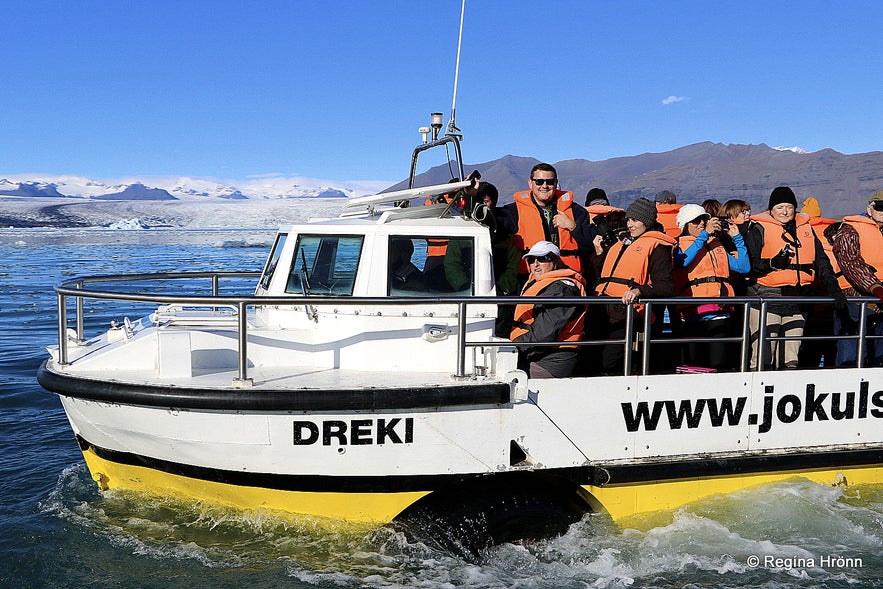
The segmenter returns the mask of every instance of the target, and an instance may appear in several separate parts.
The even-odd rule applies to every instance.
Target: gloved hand
[[[790,262],[790,254],[784,247],[780,252],[770,259],[770,266],[774,269],[779,270],[786,269]]]

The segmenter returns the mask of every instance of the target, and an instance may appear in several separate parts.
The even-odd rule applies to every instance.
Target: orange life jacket
[[[589,214],[589,220],[590,222],[594,220],[595,216],[601,214],[605,215],[612,212],[624,212],[624,209],[619,208],[611,205],[592,205],[584,207]]]
[[[878,280],[883,281],[883,234],[880,229],[872,219],[864,216],[846,216],[843,220],[858,231],[862,259],[873,269],[874,274]]]
[[[656,203],[657,213],[657,221],[663,225],[666,234],[671,237],[676,238],[681,235],[681,229],[678,228],[676,220],[678,211],[682,208],[682,204],[672,203],[674,204]]]
[[[450,204],[453,198],[453,194],[446,193],[442,195],[430,198],[425,199],[424,206],[428,206],[441,203]]]
[[[836,222],[835,220],[816,216],[810,218],[810,224],[814,231],[822,246],[823,251],[831,264],[833,270],[838,281],[838,284],[841,289],[850,288],[851,286],[843,274],[838,262],[833,253],[833,247],[824,236],[824,232],[826,228]]]
[[[566,268],[548,272],[537,280],[528,281],[523,288],[521,295],[527,297],[538,296],[553,283],[560,280],[571,280],[578,288],[581,296],[585,296],[585,282],[582,276],[570,268]],[[528,332],[535,319],[534,313],[536,304],[520,304],[515,307],[514,315],[515,319],[510,334],[510,339],[514,341],[518,337]],[[577,341],[581,339],[584,330],[585,312],[584,305],[580,313],[566,325],[556,338],[557,341]]]
[[[692,297],[720,297],[733,296],[734,292],[730,282],[730,272],[728,255],[722,243],[716,237],[711,237],[702,249],[688,266],[675,269],[674,273],[675,285],[679,296]],[[701,305],[686,305],[679,307],[685,317],[689,317],[724,310],[720,304],[703,304]],[[678,238],[678,247],[685,252],[695,241],[696,237],[689,235],[683,235]]]
[[[530,191],[515,192],[514,198],[518,213],[518,231],[513,237],[514,245],[525,255],[536,242],[547,240],[543,223],[543,217],[534,201]],[[579,253],[578,245],[570,231],[558,228],[558,245],[562,261],[570,268],[582,274],[582,263]],[[558,213],[562,213],[574,220],[574,214],[572,208],[573,196],[571,192],[556,190],[556,209]],[[518,268],[518,272],[525,275],[530,271],[526,260],[520,259]],[[549,227],[550,231],[555,231],[555,227]]]
[[[449,239],[435,238],[427,238],[426,242],[427,244],[427,258],[441,257],[442,258],[445,256],[449,242]]]
[[[641,235],[628,246],[620,241],[613,245],[607,253],[595,291],[597,295],[619,298],[629,290],[643,284],[650,284],[649,269],[649,258],[655,248],[660,245],[674,246],[678,243],[675,239],[659,231],[647,231]],[[639,312],[643,312],[643,304],[637,307]]]
[[[733,296],[734,292],[730,282],[730,273],[728,255],[722,243],[716,237],[711,237],[699,253],[687,267],[676,269],[674,275],[677,291],[681,296],[706,297]],[[683,235],[678,238],[678,247],[685,252],[694,242],[696,237],[688,235]]]
[[[764,232],[764,239],[761,254],[761,258],[772,258],[778,254],[786,244],[790,245],[795,253],[786,269],[778,270],[773,270],[767,274],[757,277],[757,282],[765,286],[772,287],[811,285],[813,281],[814,264],[817,253],[815,247],[815,235],[807,215],[798,212],[795,217],[798,248],[791,236],[786,240],[784,236],[784,228],[782,224],[775,220],[767,212],[750,217],[762,225]]]

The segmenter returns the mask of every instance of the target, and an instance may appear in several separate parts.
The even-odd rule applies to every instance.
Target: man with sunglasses
[[[561,259],[566,266],[581,274],[586,270],[584,261],[588,260],[594,250],[593,241],[597,233],[589,221],[589,215],[583,207],[575,202],[573,193],[558,189],[557,171],[551,164],[538,163],[531,170],[529,180],[529,190],[515,193],[513,202],[501,208],[500,225],[502,230],[513,235],[514,244],[525,255],[530,247],[541,241],[551,242],[559,248]],[[529,271],[528,263],[523,258],[517,267],[521,285],[527,280]]]
[[[875,192],[868,202],[865,215],[846,216],[839,228],[834,232],[830,239],[834,256],[842,273],[840,282],[847,296],[873,296],[883,301],[883,236],[883,190]],[[834,319],[835,335],[856,334],[862,306],[850,303],[846,308],[850,319],[842,318],[836,313]],[[883,308],[879,305],[867,305],[865,309],[866,333],[873,335],[883,335]],[[855,366],[857,357],[857,341],[840,339],[837,343],[837,366]],[[865,365],[878,366],[883,365],[883,340],[865,340]]]
[[[813,283],[817,278],[836,301],[835,306],[845,307],[845,296],[839,287],[831,265],[811,225],[808,215],[796,213],[797,203],[795,193],[788,186],[778,186],[771,193],[767,212],[751,217],[754,222],[749,228],[746,239],[752,271],[747,294],[751,296],[778,297],[811,296],[815,294]],[[800,340],[789,340],[784,342],[770,341],[767,337],[801,337],[807,320],[802,305],[795,303],[768,304],[766,318],[767,325],[763,351],[765,367],[796,369],[799,365]],[[758,306],[752,306],[749,311],[752,345],[751,370],[756,369],[758,363],[760,310]]]

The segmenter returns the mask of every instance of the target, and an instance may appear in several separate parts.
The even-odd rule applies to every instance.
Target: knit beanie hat
[[[769,199],[768,210],[771,210],[776,205],[784,203],[791,204],[796,208],[797,206],[797,202],[796,197],[792,189],[786,186],[780,186],[773,189]]]
[[[596,187],[589,190],[586,196],[586,206],[601,205],[610,205],[606,192],[602,189]]]
[[[672,192],[668,190],[664,190],[659,192],[655,195],[655,202],[663,204],[677,204],[677,199],[676,195]]]
[[[657,222],[657,210],[654,203],[645,198],[639,198],[630,204],[626,211],[626,218],[631,218],[641,222],[649,229]]]

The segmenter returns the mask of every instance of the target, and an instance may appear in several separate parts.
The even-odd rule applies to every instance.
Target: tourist
[[[657,209],[653,202],[641,197],[630,204],[626,211],[628,235],[625,241],[618,241],[605,250],[600,236],[595,237],[596,267],[599,278],[595,291],[598,296],[613,297],[617,302],[606,305],[609,338],[624,338],[626,331],[626,306],[635,305],[639,314],[643,314],[642,300],[657,297],[671,297],[675,294],[672,273],[672,248],[676,243],[675,239],[666,235],[657,221]],[[623,344],[612,344],[605,347],[602,354],[602,368],[606,374],[622,374],[624,350]]]
[[[544,304],[524,303],[516,306],[510,339],[516,344],[527,344],[535,342],[558,342],[578,341],[582,336],[585,317],[585,306],[569,304]],[[560,256],[560,249],[549,241],[540,241],[532,246],[523,258],[530,269],[530,277],[520,295],[526,297],[584,297],[586,293],[581,275],[565,265]],[[576,368],[579,349],[575,346],[529,346],[519,345],[519,366],[526,370],[531,378],[557,378],[571,376]]]
[[[721,241],[721,220],[710,215],[703,206],[687,204],[680,209],[676,221],[681,230],[674,256],[674,278],[678,296],[697,297],[731,297],[734,293],[730,281],[731,271],[746,274],[751,270],[747,249],[736,224],[729,223],[727,233],[737,249],[735,254],[728,252]],[[679,306],[683,322],[681,335],[702,338],[729,337],[733,335],[730,305],[716,303]],[[733,346],[719,342],[690,343],[686,348],[685,362],[690,365],[711,368],[719,370],[736,368],[727,350]]]
[[[501,207],[500,224],[502,229],[514,236],[514,243],[523,255],[531,245],[541,241],[548,241],[560,248],[560,257],[566,266],[582,274],[583,259],[591,254],[596,233],[589,221],[587,210],[574,201],[573,193],[557,189],[558,177],[555,168],[549,164],[539,162],[531,170],[529,180],[529,190],[515,193],[514,202]],[[522,283],[527,280],[529,272],[528,264],[522,259],[518,268],[519,278]]]
[[[676,194],[668,190],[662,190],[655,195],[658,222],[662,225],[666,234],[673,238],[677,238],[681,233],[677,226],[676,217],[682,205],[678,204]]]
[[[875,192],[869,201],[864,215],[844,217],[842,225],[836,230],[832,229],[832,249],[843,276],[841,283],[846,282],[845,294],[849,296],[873,296],[883,301],[883,226],[883,190]],[[847,318],[835,313],[834,321],[835,333],[839,335],[855,335],[861,313],[861,304],[848,304],[847,309]],[[871,304],[865,306],[866,335],[883,335],[883,310],[880,305]],[[857,342],[853,340],[838,340],[837,345],[837,366],[855,366],[857,358]],[[865,366],[883,366],[883,340],[865,340]]]
[[[817,276],[825,286],[829,295],[835,297],[838,305],[845,305],[845,298],[839,287],[830,263],[822,251],[822,247],[811,226],[807,215],[796,213],[797,201],[790,187],[780,186],[771,191],[767,212],[751,217],[756,222],[749,227],[747,243],[751,263],[752,275],[747,294],[766,298],[804,296],[813,294],[813,281]],[[766,328],[763,348],[759,347],[760,308],[752,304],[749,316],[752,339],[751,369],[756,369],[761,351],[764,359],[763,369],[771,367],[794,369],[798,367],[799,339],[782,342],[770,341],[768,337],[798,337],[803,336],[806,318],[800,304],[788,302],[767,305]]]

